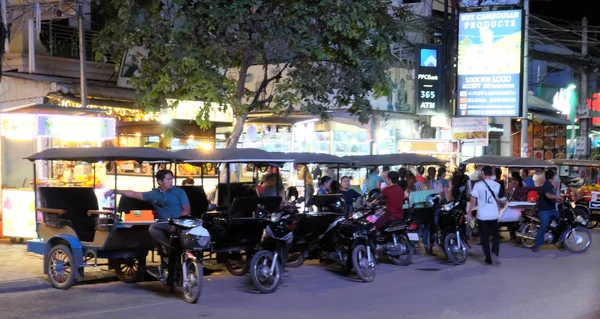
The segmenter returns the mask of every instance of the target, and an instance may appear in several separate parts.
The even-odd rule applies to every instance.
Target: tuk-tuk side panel
[[[38,231],[39,237],[46,240],[47,239],[57,236],[65,235],[69,235],[75,238],[79,238],[78,237],[75,231],[72,227],[64,225],[59,228],[42,223],[38,223]]]
[[[73,271],[75,280],[82,278],[82,272],[78,271],[83,265],[83,248],[78,238],[74,236],[67,234],[61,234],[52,237],[48,239],[45,250],[44,255],[44,274],[47,274],[48,266],[48,255],[51,249],[56,245],[63,244],[69,247],[71,251],[73,258]]]
[[[99,248],[103,250],[143,250],[141,251],[152,249],[158,245],[151,236],[149,232],[149,225],[139,225],[129,228],[118,228],[111,232],[97,229],[94,240],[94,245],[99,244]]]

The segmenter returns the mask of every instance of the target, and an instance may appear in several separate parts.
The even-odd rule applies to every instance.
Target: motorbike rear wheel
[[[375,258],[372,251],[370,258],[373,262],[369,262],[369,256],[367,256],[367,249],[365,245],[357,245],[352,251],[352,261],[353,267],[355,271],[359,278],[365,282],[370,282],[374,281],[375,275]]]
[[[186,260],[183,267],[186,267],[187,273],[187,279],[188,283],[186,284],[184,278],[183,288],[184,300],[189,303],[193,304],[197,302],[201,294],[202,289],[203,285],[203,271],[202,264],[191,260]]]
[[[271,252],[266,250],[262,250],[254,255],[250,263],[250,277],[253,284],[260,292],[266,294],[275,292],[280,283],[283,271],[283,268],[279,260],[274,260],[274,254]],[[271,276],[270,273],[270,269],[273,262],[276,262],[274,272]]]
[[[563,243],[565,248],[570,252],[575,253],[582,253],[586,251],[591,246],[592,238],[589,230],[583,227],[577,227],[567,230],[563,237],[564,239]]]
[[[410,264],[411,262],[414,251],[413,247],[407,239],[403,237],[399,237],[398,239],[399,241],[399,245],[404,246],[405,252],[406,253],[401,255],[397,257],[396,257],[389,255],[388,255],[390,259],[394,265],[405,266]]]
[[[535,238],[537,236],[537,232],[538,228],[532,223],[527,223],[522,225],[519,231],[522,235]],[[535,239],[533,239],[521,238],[520,241],[521,245],[526,248],[531,248],[535,246]]]
[[[444,237],[443,246],[444,251],[448,260],[452,263],[456,265],[461,265],[465,263],[467,259],[467,247],[463,240],[460,241],[460,245],[458,245],[458,241],[456,233],[449,233]]]

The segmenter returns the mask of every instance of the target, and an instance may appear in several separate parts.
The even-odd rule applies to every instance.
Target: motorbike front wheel
[[[372,282],[375,277],[375,258],[371,250],[371,256],[368,256],[368,251],[366,245],[357,245],[352,251],[352,259],[353,267],[355,271],[359,278],[365,282]]]
[[[183,286],[184,300],[189,303],[193,304],[197,302],[201,294],[202,289],[203,285],[203,271],[202,264],[191,260],[186,260],[183,267],[185,267],[187,272],[187,278],[184,278]]]
[[[450,261],[451,262],[456,265],[461,265],[465,263],[467,259],[467,249],[466,245],[462,239],[459,246],[458,239],[456,233],[448,233],[444,238],[443,247],[445,254]]]
[[[523,224],[523,225],[519,231],[519,233],[527,237],[522,237],[520,241],[521,245],[526,248],[531,248],[535,246],[535,237],[536,239],[538,229],[535,224],[531,223],[525,223],[527,224]]]
[[[266,250],[262,250],[254,255],[250,263],[250,277],[253,284],[260,292],[266,294],[275,292],[280,282],[283,271],[283,268],[281,264],[278,260],[274,260],[274,254],[271,252]],[[274,262],[275,264],[274,270],[272,274],[270,273],[271,267]]]
[[[583,227],[576,227],[567,231],[563,237],[564,239],[564,246],[569,252],[576,253],[582,253],[586,251],[591,246],[592,238],[589,230]]]

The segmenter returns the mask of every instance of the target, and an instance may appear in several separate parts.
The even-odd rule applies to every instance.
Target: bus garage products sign
[[[523,58],[522,41],[523,10],[504,10],[498,11],[463,13],[459,15],[458,73],[458,99],[456,116],[489,116],[517,117],[521,115],[522,65]]]
[[[415,89],[416,89],[416,113],[420,115],[438,115],[441,111],[441,85],[442,81],[441,76],[441,46],[437,45],[417,44],[417,63]]]

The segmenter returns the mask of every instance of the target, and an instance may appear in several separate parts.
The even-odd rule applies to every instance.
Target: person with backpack
[[[471,214],[474,208],[477,207],[477,218],[482,248],[485,256],[485,263],[491,265],[498,265],[501,263],[498,257],[500,240],[499,225],[498,221],[500,208],[499,207],[506,200],[505,195],[501,193],[501,185],[492,180],[493,172],[491,166],[486,166],[481,169],[483,178],[474,185],[471,191],[471,196],[468,214]],[[491,251],[489,241],[490,231],[493,236],[493,241]]]

